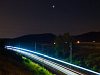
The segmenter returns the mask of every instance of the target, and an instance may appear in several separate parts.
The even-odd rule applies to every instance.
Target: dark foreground
[[[37,64],[36,64],[28,59],[25,58],[21,55],[17,53],[10,51],[9,51],[5,49],[0,49],[0,75],[54,75],[52,74],[48,71]]]

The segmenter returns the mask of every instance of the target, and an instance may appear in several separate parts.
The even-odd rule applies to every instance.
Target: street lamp
[[[80,42],[81,41],[77,41],[78,45]]]

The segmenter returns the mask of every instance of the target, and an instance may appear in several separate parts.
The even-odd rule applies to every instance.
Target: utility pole
[[[18,47],[20,48],[20,41]]]
[[[36,50],[36,41],[35,43],[35,52]]]
[[[8,41],[7,45],[11,46],[10,45],[10,41]]]
[[[70,42],[70,63],[72,63],[72,42]]]

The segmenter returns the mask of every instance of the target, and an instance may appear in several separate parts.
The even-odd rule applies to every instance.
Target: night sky
[[[15,37],[28,34],[34,34],[47,33],[62,34],[68,32],[70,32],[70,34],[79,34],[92,31],[100,31],[100,0],[0,0],[0,37],[8,38],[9,37]]]

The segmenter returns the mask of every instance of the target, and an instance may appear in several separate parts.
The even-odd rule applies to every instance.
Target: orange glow
[[[80,42],[81,41],[77,41],[78,45]]]

